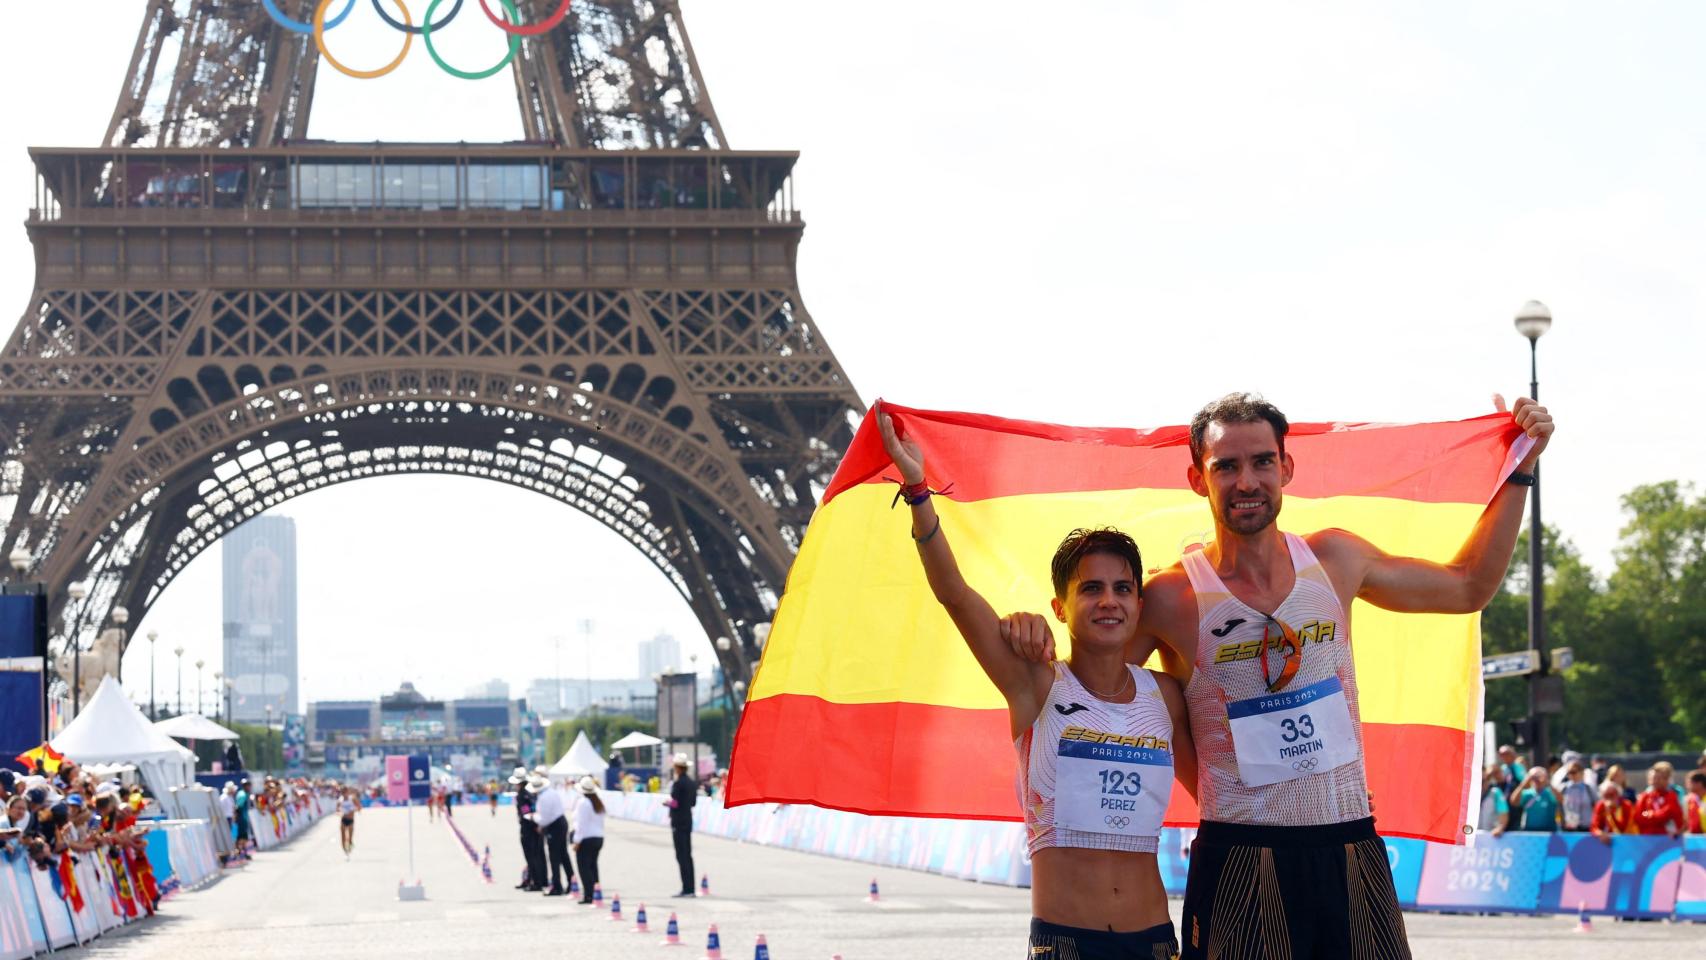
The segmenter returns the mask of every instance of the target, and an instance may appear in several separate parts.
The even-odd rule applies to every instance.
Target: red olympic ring
[[[511,25],[492,11],[486,0],[479,0],[481,9],[491,22],[510,35],[533,36],[542,34],[557,26],[566,16],[570,7],[571,0],[562,0],[560,6],[550,17],[538,24],[526,26]]]

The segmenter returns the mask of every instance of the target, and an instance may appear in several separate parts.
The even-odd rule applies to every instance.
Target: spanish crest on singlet
[[[1301,536],[1284,534],[1297,582],[1272,615],[1254,609],[1231,594],[1202,550],[1188,552],[1181,560],[1196,596],[1200,621],[1194,673],[1185,691],[1199,765],[1199,803],[1203,820],[1279,826],[1300,826],[1338,823],[1370,816],[1349,620],[1323,567]]]
[[[1027,832],[1027,853],[1054,846],[1152,853],[1157,850],[1157,839],[1173,784],[1173,730],[1170,714],[1152,673],[1139,666],[1127,665],[1136,687],[1130,703],[1110,703],[1090,694],[1065,663],[1056,662],[1048,699],[1029,729],[1014,742],[1019,755],[1019,788]]]

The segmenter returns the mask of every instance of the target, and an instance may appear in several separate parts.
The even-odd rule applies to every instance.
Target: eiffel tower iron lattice
[[[668,577],[710,636],[735,640],[718,653],[728,677],[747,678],[811,511],[864,408],[803,303],[794,268],[804,224],[793,203],[793,152],[728,150],[674,1],[576,0],[561,27],[525,39],[511,69],[528,141],[512,144],[350,144],[304,141],[318,59],[312,39],[275,24],[259,2],[150,1],[103,147],[32,149],[37,189],[27,225],[35,253],[35,289],[0,359],[0,550],[30,552],[29,577],[46,583],[59,650],[89,643],[120,604],[138,620],[188,562],[246,519],[304,493],[345,481],[412,472],[480,476],[534,490],[580,509],[629,541]],[[544,20],[558,0],[517,0],[527,22]],[[288,15],[311,16],[311,3],[281,2]],[[77,580],[90,587],[81,602],[66,596]]]

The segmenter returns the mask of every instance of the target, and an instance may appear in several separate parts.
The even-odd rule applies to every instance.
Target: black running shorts
[[[1375,833],[1372,817],[1340,824],[1305,827],[1283,827],[1204,822],[1191,850],[1181,928],[1185,960],[1244,960],[1248,958],[1349,958],[1353,960],[1407,960],[1411,956],[1383,842]]]
[[[1053,924],[1032,917],[1028,957],[1032,960],[1176,960],[1179,956],[1177,939],[1171,922],[1136,932],[1115,932]]]

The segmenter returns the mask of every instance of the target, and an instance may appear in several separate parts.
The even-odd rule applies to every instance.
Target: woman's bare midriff
[[[1067,926],[1117,932],[1136,932],[1169,922],[1167,899],[1154,854],[1060,847],[1038,850],[1032,861],[1032,893],[1033,915],[1041,920]]]

